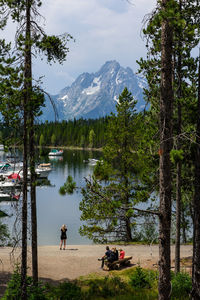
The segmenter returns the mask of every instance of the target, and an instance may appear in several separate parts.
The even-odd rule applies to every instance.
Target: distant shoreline
[[[103,148],[92,148],[72,146],[45,146],[42,148],[53,149],[59,149],[74,150],[80,150],[93,151],[97,151],[102,152],[103,150]],[[43,147],[37,146],[37,148],[41,148]]]

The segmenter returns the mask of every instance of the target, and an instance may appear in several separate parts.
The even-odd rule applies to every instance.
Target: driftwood
[[[112,262],[106,261],[105,262],[106,267],[107,265],[108,270],[111,270],[118,269],[122,266],[126,266],[130,264],[130,260],[132,259],[132,256],[125,256],[124,259],[120,259],[111,263]]]

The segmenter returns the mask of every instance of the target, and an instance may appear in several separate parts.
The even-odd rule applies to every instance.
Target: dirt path
[[[93,272],[104,273],[105,275],[105,271],[102,271],[100,267],[101,262],[96,259],[100,258],[104,254],[105,250],[105,245],[68,245],[66,250],[59,250],[59,246],[41,246],[38,248],[39,268],[39,278],[45,280],[54,282],[78,278],[79,276],[86,275]],[[151,247],[144,245],[129,245],[121,247],[125,250],[126,255],[133,257],[131,261],[132,265],[140,264],[141,267],[148,268],[157,268],[158,254],[158,246],[156,245]],[[19,259],[20,253],[20,249],[17,250],[14,255],[15,260],[10,256],[12,249],[8,247],[0,248],[0,290],[3,289],[9,277],[13,270],[15,264]],[[192,246],[188,245],[181,247],[181,257],[192,257]],[[172,264],[173,266],[174,252],[174,246],[171,247]],[[29,264],[30,268],[29,270],[31,273],[31,260],[29,254]],[[119,246],[115,245],[118,249]]]

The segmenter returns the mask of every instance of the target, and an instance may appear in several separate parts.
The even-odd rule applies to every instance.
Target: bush
[[[95,299],[95,297],[100,297],[104,298],[113,297],[119,295],[120,295],[126,292],[127,285],[119,278],[121,277],[114,276],[109,278],[107,275],[105,278],[96,280],[92,280],[88,283],[89,287],[88,295],[89,299]]]
[[[9,237],[9,232],[8,227],[5,223],[4,225],[0,220],[0,246],[3,246],[8,245],[10,236]]]
[[[171,279],[172,289],[172,296],[174,297],[178,297],[178,299],[182,299],[180,297],[190,296],[188,295],[190,294],[192,287],[192,282],[191,278],[188,274],[184,272],[180,272],[175,275],[175,273],[172,273],[171,275],[172,281]]]
[[[130,280],[130,285],[135,288],[151,288],[157,276],[156,273],[157,272],[145,270],[139,266],[137,267],[136,267],[133,273],[129,276]]]
[[[56,287],[50,287],[50,289],[48,295],[48,299],[52,299],[67,300],[80,300],[82,299],[81,288],[76,285],[76,284],[69,282],[65,282],[60,284]]]
[[[16,268],[16,269],[13,274],[10,281],[9,282],[5,293],[2,299],[3,300],[20,300],[21,298],[21,276],[19,272],[19,268]],[[49,299],[44,295],[45,287],[40,283],[36,286],[33,285],[33,281],[31,277],[27,276],[27,295],[28,300],[45,300]]]

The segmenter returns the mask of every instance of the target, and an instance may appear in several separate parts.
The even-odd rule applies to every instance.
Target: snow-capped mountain
[[[89,74],[90,73],[82,73],[72,84],[72,85],[61,90],[59,94],[52,97],[58,112],[59,120],[66,120],[75,118],[77,119],[82,118],[86,119],[91,118],[95,119],[107,115],[116,110],[115,106],[119,96],[126,86],[131,93],[138,101],[136,109],[141,110],[144,105],[143,96],[143,87],[146,86],[144,79],[134,74],[130,67],[125,68],[121,67],[119,63],[115,61],[107,61],[98,72]],[[55,119],[55,113],[49,101],[46,101],[46,106],[43,111],[42,121],[47,120],[51,121]]]

